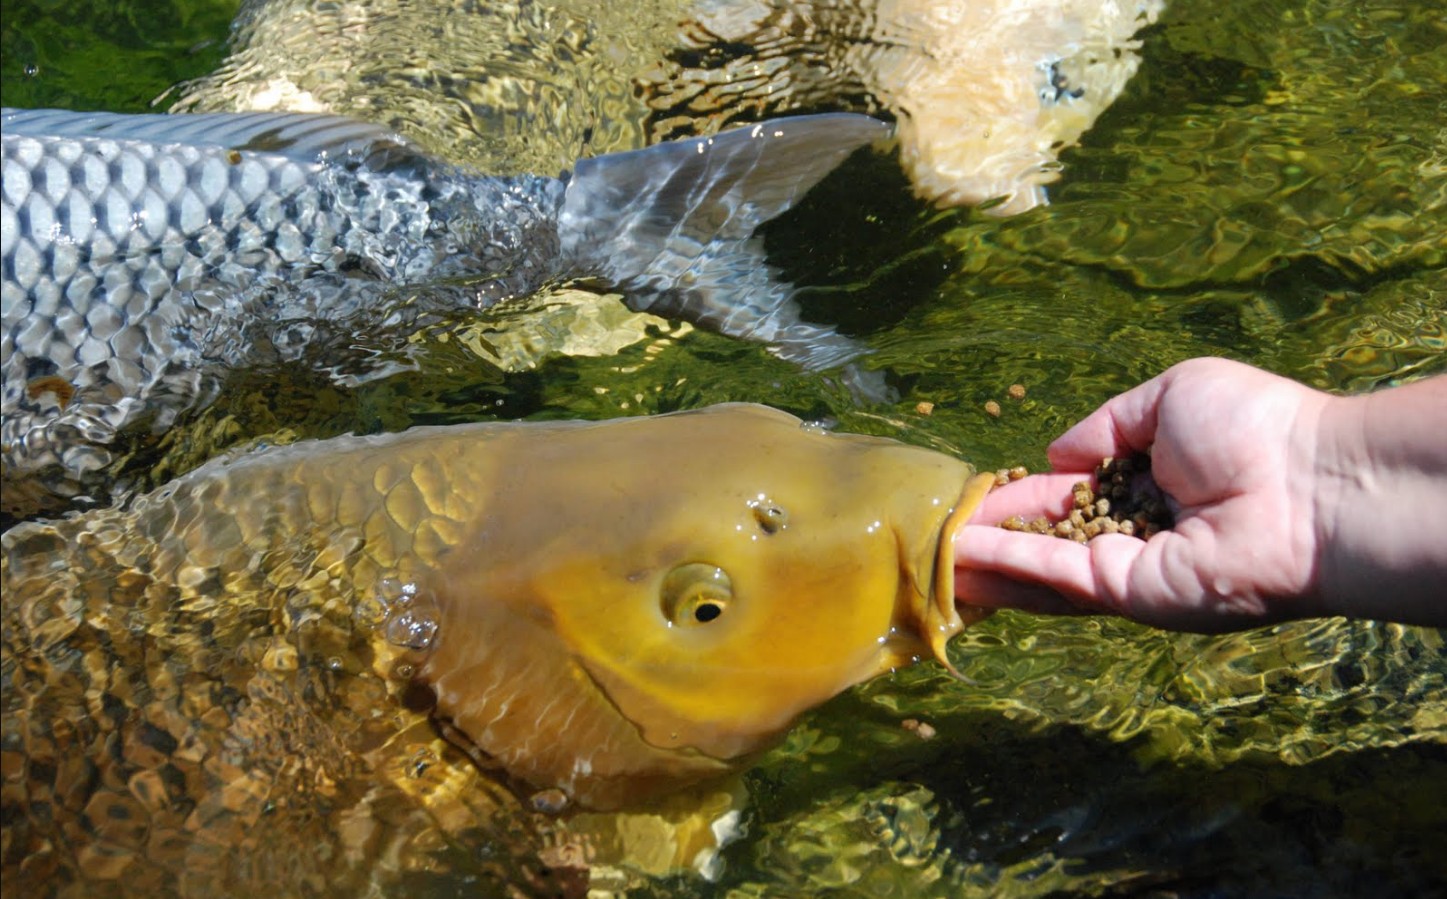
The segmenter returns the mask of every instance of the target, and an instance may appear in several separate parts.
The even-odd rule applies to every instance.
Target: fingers
[[[1045,586],[1020,582],[1004,575],[970,568],[957,568],[955,574],[957,603],[978,608],[997,609],[1013,609],[1040,614],[1061,615],[1077,615],[1088,614],[1087,610],[1072,604],[1057,592]]]
[[[976,574],[997,574],[1025,584],[1047,588],[1075,605],[1091,611],[1117,611],[1126,576],[1145,543],[1135,538],[1106,534],[1089,544],[1082,544],[1043,535],[1007,531],[999,528],[971,525],[961,529],[954,541],[957,588],[963,586],[974,592],[959,592],[960,601],[990,605],[1004,605],[1011,597],[1007,594],[990,594],[991,583],[971,578]]]
[[[1109,400],[1052,443],[1048,450],[1048,457],[1053,468],[1063,470],[1091,470],[1104,456],[1119,456],[1147,450],[1154,441],[1158,423],[1157,412],[1161,397],[1171,381],[1171,372],[1161,375]]]
[[[1072,506],[1072,486],[1077,482],[1091,480],[1092,474],[1064,472],[1028,476],[991,490],[969,520],[974,524],[994,525],[1012,516],[1018,515],[1027,522],[1041,516],[1055,520],[1067,515]]]

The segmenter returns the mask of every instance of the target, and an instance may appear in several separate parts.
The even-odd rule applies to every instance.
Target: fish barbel
[[[622,292],[631,308],[684,318],[733,336],[765,342],[781,357],[818,369],[840,364],[861,353],[858,343],[800,319],[790,286],[775,279],[752,232],[784,211],[854,150],[889,134],[889,126],[864,116],[835,114],[771,121],[724,134],[579,161],[564,177],[491,177],[434,159],[382,127],[340,117],[291,114],[126,115],[45,110],[2,110],[3,248],[0,456],[8,514],[31,514],[47,497],[106,491],[100,471],[112,461],[110,447],[125,428],[159,433],[215,395],[227,371],[348,347],[350,334],[393,334],[398,345],[416,330],[420,315],[483,307],[570,279],[590,279]],[[397,289],[422,286],[422,299]]]
[[[494,765],[522,791],[554,791],[575,808],[622,809],[738,770],[782,736],[800,714],[859,682],[921,657],[944,658],[944,642],[983,613],[955,607],[951,536],[994,482],[953,457],[879,438],[827,433],[769,407],[742,404],[602,423],[502,423],[422,428],[398,434],[300,443],[215,460],[125,507],[18,525],[2,536],[4,873],[7,884],[103,880],[169,893],[179,882],[202,892],[274,884],[300,865],[340,894],[384,865],[421,865],[438,832],[455,839],[461,825],[411,796],[408,780],[420,747],[442,732],[456,748],[432,764],[441,779]]]

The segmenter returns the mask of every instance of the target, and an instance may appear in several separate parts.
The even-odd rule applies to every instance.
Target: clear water
[[[216,407],[143,453],[157,482],[228,446],[263,437],[317,436],[485,418],[613,417],[745,399],[947,450],[989,468],[1020,462],[1042,468],[1048,440],[1108,397],[1183,358],[1210,353],[1239,358],[1330,390],[1356,391],[1447,371],[1447,21],[1433,3],[1236,0],[1218,4],[1177,3],[1145,36],[1142,71],[1065,163],[1051,206],[1008,220],[920,205],[889,157],[857,158],[766,232],[773,263],[806,290],[810,314],[863,338],[901,396],[895,405],[861,406],[825,375],[801,372],[751,346],[563,291],[455,323],[418,339],[418,369],[350,388],[304,368],[252,373]],[[751,773],[747,837],[727,850],[721,882],[644,878],[633,891],[656,896],[1199,895],[1424,895],[1447,884],[1447,664],[1441,631],[1338,621],[1305,622],[1225,637],[1172,636],[1119,622],[1000,614],[966,633],[951,651],[966,683],[924,666],[861,687],[814,714]],[[518,57],[428,57],[425,78],[401,65],[313,78],[344,111],[387,114],[470,162],[558,168],[575,155],[624,147],[663,127],[642,121],[625,64],[666,46],[668,8],[648,7],[630,24],[598,5],[493,5],[480,12],[529,37]],[[224,77],[176,87],[218,68],[234,10],[229,3],[7,3],[3,23],[3,102],[141,111],[156,97],[214,109],[226,104]],[[466,845],[415,890],[441,895],[465,893],[481,862]],[[869,101],[843,84],[831,107],[866,109]],[[935,728],[930,740],[900,724],[911,717]],[[1027,386],[1023,402],[1005,398],[1011,383]]]

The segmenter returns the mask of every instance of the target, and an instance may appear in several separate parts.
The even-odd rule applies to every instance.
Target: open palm
[[[1108,612],[1162,627],[1209,632],[1313,614],[1318,552],[1314,473],[1317,469],[1317,426],[1327,397],[1289,380],[1225,359],[1194,359],[1111,400],[1059,438],[1048,450],[1053,473],[1028,477],[995,490],[956,538],[957,594],[964,603],[1052,612]],[[1168,498],[1176,524],[1148,541],[1121,535],[1103,535],[1085,544],[991,527],[1008,516],[1061,518],[1070,508],[1070,485],[1087,478],[1102,457],[1127,455],[1151,450],[1153,478]]]

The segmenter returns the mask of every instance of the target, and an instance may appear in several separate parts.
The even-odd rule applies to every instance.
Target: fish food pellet
[[[1174,521],[1150,474],[1150,459],[1147,454],[1129,458],[1104,457],[1094,470],[1096,488],[1086,481],[1076,482],[1071,489],[1071,508],[1065,517],[1055,521],[1041,517],[1027,523],[1018,515],[999,523],[1003,529],[1050,535],[1085,543],[1103,534],[1120,534],[1146,539],[1173,526]],[[1001,470],[996,477],[997,485],[1002,485],[1013,477],[1013,470]]]
[[[1008,468],[998,469],[995,473],[995,482],[994,486],[999,487],[1004,486],[1010,482],[1024,479],[1029,473],[1027,468],[1022,465],[1019,465]]]

